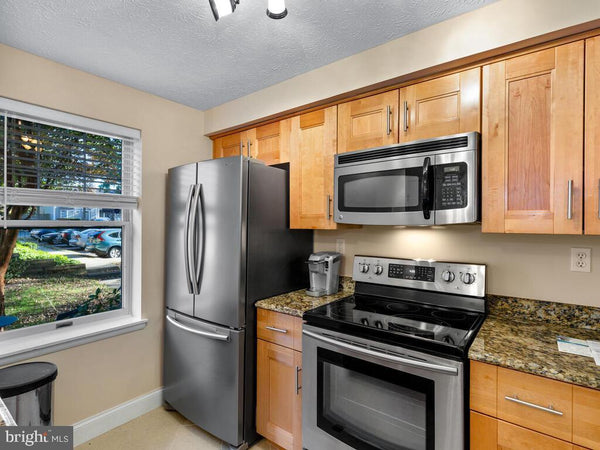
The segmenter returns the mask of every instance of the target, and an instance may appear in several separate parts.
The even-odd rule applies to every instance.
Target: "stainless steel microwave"
[[[435,225],[478,222],[480,211],[480,135],[476,131],[432,139],[428,139],[335,155],[334,181],[335,185],[334,220],[339,223],[371,225]]]

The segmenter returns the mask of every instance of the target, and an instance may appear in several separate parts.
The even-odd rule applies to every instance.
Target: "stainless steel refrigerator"
[[[254,304],[257,300],[304,287],[308,281],[305,261],[314,248],[312,230],[289,230],[288,172],[245,157],[231,157],[200,162],[169,169],[168,179],[166,255],[166,310],[164,356],[164,398],[167,403],[195,424],[233,446],[243,448],[255,440],[255,392],[256,314]]]

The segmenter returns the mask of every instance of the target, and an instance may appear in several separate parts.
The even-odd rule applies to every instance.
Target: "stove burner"
[[[425,330],[410,326],[392,322],[388,323],[388,329],[392,331],[398,331],[409,334],[417,336],[426,338],[433,339],[435,335],[433,331]]]
[[[457,311],[439,310],[431,311],[431,315],[439,319],[451,321],[462,321],[467,318],[467,314]]]

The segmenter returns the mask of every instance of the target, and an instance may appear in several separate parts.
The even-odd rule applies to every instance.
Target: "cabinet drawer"
[[[259,308],[257,312],[257,338],[299,351],[302,351],[301,342],[302,319],[298,317]]]
[[[572,385],[503,368],[498,368],[498,385],[497,410],[498,418],[568,441],[572,440]]]
[[[566,442],[508,423],[501,421],[497,421],[497,427],[498,435],[497,448],[505,450],[540,449],[547,450],[571,450],[573,447],[571,443]]]

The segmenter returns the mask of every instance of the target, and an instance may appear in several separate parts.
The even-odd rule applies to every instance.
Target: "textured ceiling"
[[[285,0],[289,15],[281,20],[269,19],[265,13],[267,0],[241,0],[234,14],[215,22],[207,0],[0,0],[0,42],[103,77],[203,110],[242,96],[321,66],[490,3],[495,0]]]

